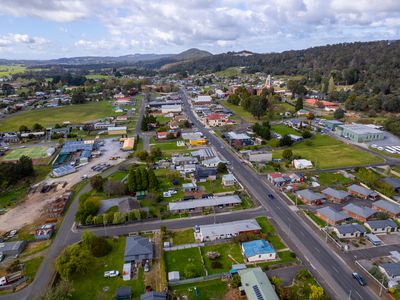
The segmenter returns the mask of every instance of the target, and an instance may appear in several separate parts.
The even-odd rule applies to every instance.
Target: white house
[[[227,174],[223,175],[222,180],[222,184],[225,186],[233,186],[235,184],[236,180],[236,179],[234,175],[230,173],[231,174]]]
[[[313,168],[313,165],[311,161],[304,159],[295,159],[294,161],[293,159],[293,164],[296,169],[306,169]]]
[[[253,240],[253,241],[242,243],[242,251],[243,255],[248,262],[257,262],[262,261],[275,260],[277,255],[275,250],[267,241],[263,240]]]
[[[366,232],[365,228],[361,225],[356,223],[351,223],[353,224],[349,224],[337,225],[337,226],[333,228],[339,238],[356,238],[364,236]]]
[[[365,222],[364,224],[367,228],[371,230],[372,233],[386,233],[393,232],[397,231],[398,227],[396,223],[392,220],[391,219],[388,219],[384,220],[373,220]]]

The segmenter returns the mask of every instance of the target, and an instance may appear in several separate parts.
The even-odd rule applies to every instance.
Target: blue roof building
[[[274,248],[273,248],[271,244],[264,240],[256,240],[248,242],[242,243],[242,252],[246,260],[250,262],[264,261],[268,260],[272,260],[276,259],[276,252]]]

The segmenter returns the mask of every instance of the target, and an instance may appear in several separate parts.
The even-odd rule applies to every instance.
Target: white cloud
[[[48,40],[42,37],[32,37],[26,34],[19,34],[17,33],[15,34],[10,33],[5,35],[0,36],[0,47],[8,47],[12,46],[23,45],[27,46],[31,48],[38,48],[50,42]]]
[[[95,54],[104,53],[112,54],[123,51],[140,52],[169,52],[190,47],[206,48],[215,52],[243,49],[267,51],[292,47],[305,47],[328,42],[348,41],[368,38],[373,39],[400,38],[400,0],[236,0],[63,0],[1,0],[0,13],[15,16],[25,16],[65,23],[87,18],[98,21],[106,30],[107,34],[97,40],[89,34],[96,29],[90,28],[86,35],[71,45],[62,45],[73,51],[84,51]],[[19,44],[29,43],[29,37],[20,36]],[[0,47],[8,45],[8,40],[1,36]],[[61,34],[67,34],[67,29],[58,25]],[[37,38],[35,43],[41,42]]]

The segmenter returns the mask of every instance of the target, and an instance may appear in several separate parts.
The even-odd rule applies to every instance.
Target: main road
[[[263,206],[267,209],[274,220],[278,225],[278,230],[284,238],[285,242],[310,264],[315,271],[314,273],[319,281],[329,288],[329,292],[333,298],[340,299],[355,299],[366,300],[378,298],[368,286],[362,288],[352,277],[352,266],[349,266],[345,261],[329,248],[297,214],[294,210],[286,204],[281,195],[270,186],[266,182],[262,177],[258,175],[241,161],[235,153],[222,141],[209,132],[195,116],[191,108],[184,90],[180,90],[184,103],[184,111],[191,121],[208,140],[221,154],[227,160],[231,162],[230,166],[231,170],[238,179],[259,202]],[[275,199],[269,199],[268,194],[273,194]]]

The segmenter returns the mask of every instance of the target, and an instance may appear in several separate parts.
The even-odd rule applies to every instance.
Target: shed
[[[115,300],[130,300],[131,298],[131,287],[127,286],[121,286],[123,287],[119,287],[116,292]]]
[[[171,271],[173,272],[168,272],[168,281],[179,281],[180,279],[180,275],[179,271]]]

